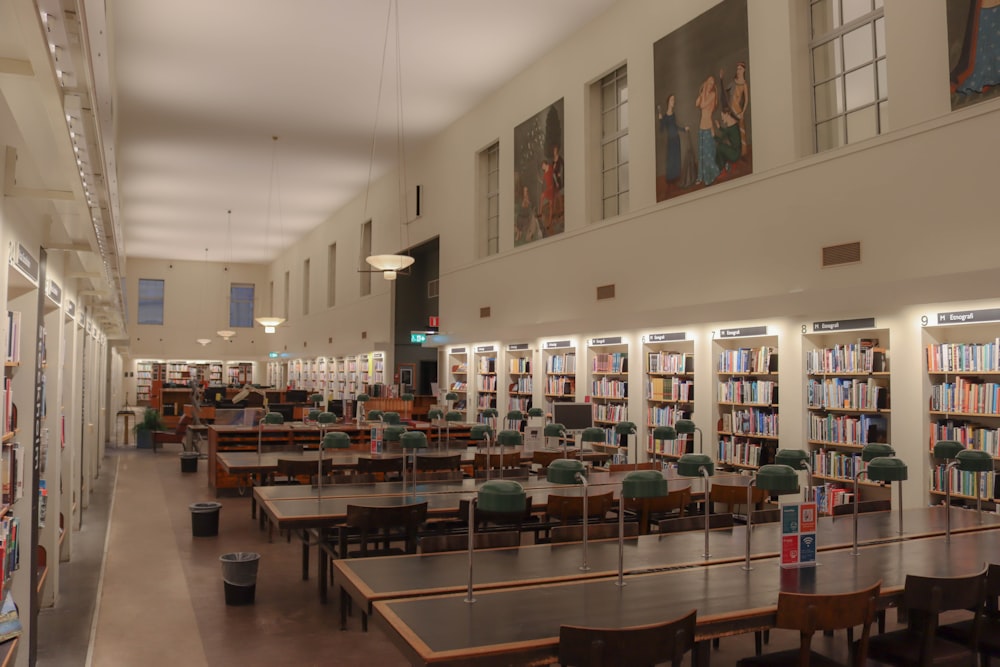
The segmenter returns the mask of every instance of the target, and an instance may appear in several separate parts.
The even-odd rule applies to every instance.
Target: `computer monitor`
[[[309,392],[305,390],[289,390],[285,392],[285,403],[304,403],[308,402]]]
[[[554,423],[562,424],[568,431],[577,431],[593,426],[593,406],[589,403],[565,403],[557,402],[552,404],[552,414]]]

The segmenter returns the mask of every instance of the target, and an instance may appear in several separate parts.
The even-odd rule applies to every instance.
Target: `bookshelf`
[[[875,317],[858,319],[814,322],[803,337],[804,366],[806,374],[806,437],[815,483],[829,489],[842,489],[853,494],[854,475],[861,467],[860,452],[865,445],[873,443],[891,444],[890,429],[890,382],[889,329],[875,328]],[[863,500],[888,498],[888,491],[880,485],[861,480],[858,487]]]
[[[518,343],[506,345],[506,360],[507,376],[506,380],[507,392],[507,410],[518,410],[525,412],[533,407],[533,389],[534,351],[528,343]]]
[[[589,338],[587,345],[591,378],[590,393],[594,411],[594,424],[605,431],[605,444],[615,446],[619,445],[614,429],[616,423],[628,420],[628,401],[629,347],[627,339],[620,336]]]
[[[467,408],[469,376],[468,359],[468,348],[463,346],[450,348],[447,353],[448,382],[447,391],[457,394],[458,398],[452,407],[453,410],[465,413]]]
[[[755,469],[761,465],[772,462],[778,446],[778,337],[768,334],[766,325],[721,329],[716,335],[713,344],[717,360],[717,424],[718,440],[715,457],[720,465],[740,469]]]
[[[253,362],[227,362],[226,368],[227,380],[228,385],[241,386],[254,381]],[[268,384],[275,386],[281,386],[272,382],[272,364],[276,367],[278,366],[277,362],[269,362],[268,367]]]
[[[369,375],[368,384],[373,385],[379,386],[368,393],[374,396],[379,395],[386,396],[385,369],[385,353],[381,351],[375,351],[370,354],[369,365]]]
[[[345,357],[346,381],[345,387],[346,395],[343,397],[349,400],[353,400],[356,395],[360,393],[364,393],[359,384],[358,359],[354,355]]]
[[[138,406],[146,406],[150,404],[152,386],[154,381],[162,382],[165,378],[165,364],[159,361],[145,360],[141,360],[136,362],[136,401]]]
[[[673,426],[678,419],[690,419],[694,409],[694,341],[687,340],[684,332],[644,334],[641,340],[644,357],[647,453],[650,458],[675,459],[693,449],[691,435],[679,435],[676,441],[653,440],[653,430],[659,426]]]
[[[497,344],[488,345],[478,345],[473,347],[473,363],[475,370],[475,381],[476,399],[477,421],[481,421],[477,415],[484,410],[498,407],[497,370]]]
[[[333,360],[333,373],[334,377],[332,386],[330,390],[331,394],[333,400],[344,400],[346,393],[347,377],[345,361],[345,357],[338,357]]]
[[[929,453],[939,440],[957,440],[968,448],[985,450],[996,460],[1000,455],[1000,338],[1000,309],[984,309],[940,314],[925,319],[929,324],[923,328],[929,413],[928,439]],[[974,474],[951,470],[951,498],[975,502],[976,487]],[[946,493],[944,462],[933,459],[929,454],[931,503],[940,502]],[[995,472],[981,475],[979,495],[986,501],[995,501],[998,497]]]
[[[574,340],[552,340],[543,342],[542,349],[545,367],[545,397],[549,407],[548,411],[551,412],[551,404],[558,402],[576,402],[576,346]]]

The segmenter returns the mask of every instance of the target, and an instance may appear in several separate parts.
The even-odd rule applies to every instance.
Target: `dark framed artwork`
[[[517,246],[561,233],[565,230],[564,193],[564,129],[563,100],[560,99],[514,128],[515,236],[513,245]]]
[[[725,0],[653,44],[656,139],[656,180],[657,202],[752,173],[752,147],[751,98],[747,0]]]
[[[399,384],[403,386],[404,388],[413,387],[414,381],[415,364],[409,363],[399,364],[398,368]]]
[[[1000,96],[1000,0],[946,0],[948,29],[951,105],[953,110]]]

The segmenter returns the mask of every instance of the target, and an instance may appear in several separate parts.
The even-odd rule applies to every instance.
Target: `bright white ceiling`
[[[365,187],[367,182],[389,0],[112,0],[108,1],[117,94],[119,195],[127,256],[202,260],[227,261],[226,210],[232,208],[233,262],[270,262],[281,248],[312,229]],[[611,6],[615,0],[399,0],[402,101],[407,148],[436,134],[547,51]],[[377,128],[376,174],[396,160],[395,50],[390,46]],[[274,146],[271,136],[277,134],[277,179],[270,219],[267,214]]]

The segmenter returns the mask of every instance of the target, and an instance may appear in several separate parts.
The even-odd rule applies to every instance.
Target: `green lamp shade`
[[[689,419],[681,419],[676,421],[675,426],[676,432],[680,434],[691,434],[695,433],[696,427],[695,423]]]
[[[414,394],[410,393],[403,393],[400,397],[402,401],[407,402],[413,402],[415,397],[414,398]]]
[[[796,471],[788,465],[774,464],[760,466],[757,472],[756,479],[756,486],[760,489],[774,493],[794,493],[799,491],[799,480]]]
[[[994,468],[994,459],[989,453],[982,450],[964,449],[955,456],[958,462],[958,466],[959,470],[970,472],[992,472]]]
[[[677,432],[675,428],[671,426],[658,426],[653,429],[653,436],[654,440],[676,440],[677,436]]]
[[[379,410],[373,410],[368,413],[367,417],[369,421],[377,421],[382,420],[384,416],[384,412]]]
[[[577,475],[585,476],[585,469],[583,462],[577,459],[556,459],[550,463],[547,469],[546,477],[549,482],[561,484],[577,484],[581,483]]]
[[[307,419],[311,421],[317,421],[321,411],[317,409],[312,409],[307,414]]]
[[[682,455],[677,462],[677,471],[679,475],[687,477],[696,477],[701,475],[701,468],[704,468],[709,476],[714,475],[714,462],[708,454],[688,453]]]
[[[458,400],[458,394],[454,392],[448,392],[445,396],[445,400],[449,401],[453,401]]]
[[[481,487],[477,495],[477,506],[484,511],[510,513],[521,512],[525,511],[526,494],[521,484],[508,480],[495,480],[485,482]]]
[[[339,431],[327,433],[321,443],[321,448],[326,449],[345,449],[350,447],[350,436],[346,433]]]
[[[523,420],[524,416],[523,412],[519,410],[512,410],[507,413],[506,418],[508,420],[515,421],[519,421]]]
[[[309,396],[309,402],[317,405],[323,402],[323,396],[318,393]]]
[[[564,424],[552,423],[545,425],[543,432],[543,437],[558,437],[564,435],[566,430]]]
[[[623,480],[621,494],[622,498],[645,498],[666,496],[668,491],[667,481],[658,470],[643,470],[629,473]]]
[[[317,421],[322,424],[331,424],[336,422],[336,414],[329,412],[320,412],[317,417]]]
[[[385,443],[396,442],[400,442],[403,434],[407,432],[405,427],[398,425],[393,425],[385,428],[383,436]]]
[[[441,419],[444,415],[443,411],[439,409],[432,409],[428,411],[428,420],[436,420]]]
[[[797,449],[781,449],[776,454],[774,460],[776,464],[787,465],[794,469],[799,470],[805,469],[806,465],[809,460],[809,454],[803,450]]]
[[[445,420],[451,422],[462,421],[463,417],[462,413],[457,411],[450,411],[445,414]]]
[[[363,403],[369,401],[370,399],[369,395],[367,394],[362,393],[357,395],[355,400],[360,403]]]
[[[419,431],[406,431],[399,437],[401,445],[404,449],[418,449],[427,448],[428,445],[426,435]]]
[[[527,410],[527,417],[544,417],[544,410],[540,408],[534,407]]]
[[[869,480],[873,481],[882,482],[905,481],[908,477],[906,464],[900,459],[896,457],[887,456],[874,459],[870,461],[867,467],[867,473]]]
[[[262,419],[262,423],[269,424],[284,424],[284,419],[281,413],[273,412],[267,412]]]
[[[498,412],[496,408],[486,408],[481,411],[482,416],[489,418],[498,416]]]
[[[581,442],[605,442],[605,433],[603,429],[595,427],[591,427],[583,430],[581,436]]]
[[[390,424],[396,425],[401,423],[401,418],[398,412],[385,412],[382,418],[385,423]]]
[[[477,424],[470,429],[470,440],[483,440],[493,434],[492,428],[487,424]]]
[[[618,422],[614,428],[616,434],[620,436],[625,435],[636,433],[637,431],[635,423],[628,421],[621,421],[623,422]]]
[[[863,447],[862,452],[862,460],[865,462],[869,462],[876,458],[883,457],[892,457],[895,453],[893,449],[890,445],[883,443],[872,443]]]
[[[497,435],[497,443],[503,446],[520,446],[523,442],[522,434],[520,432],[512,430],[502,430]]]
[[[954,459],[958,453],[965,448],[960,442],[952,440],[940,440],[933,446],[933,457],[940,459]]]

